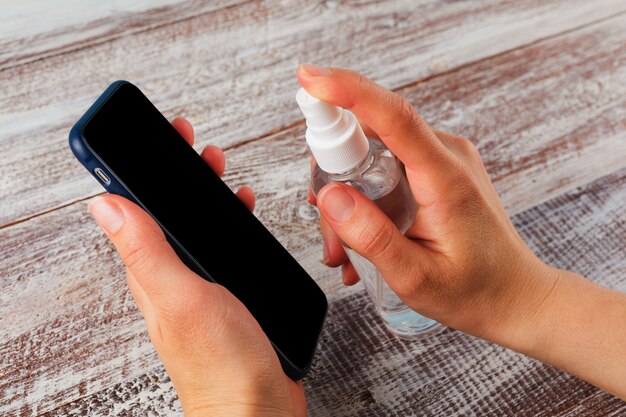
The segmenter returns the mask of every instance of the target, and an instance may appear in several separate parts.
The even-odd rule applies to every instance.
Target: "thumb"
[[[197,276],[183,264],[167,241],[163,232],[156,222],[145,211],[135,204],[122,197],[110,194],[97,197],[89,204],[89,209],[98,224],[104,231],[113,243],[129,271],[153,304],[163,305],[176,302],[177,296],[193,290],[201,279]]]
[[[403,235],[389,218],[371,201],[355,189],[339,183],[331,183],[323,188],[317,195],[318,206],[328,223],[343,242],[353,250],[373,263],[385,278],[389,285],[402,297],[410,297],[419,284],[420,278],[424,272],[423,263],[427,260],[422,248]]]

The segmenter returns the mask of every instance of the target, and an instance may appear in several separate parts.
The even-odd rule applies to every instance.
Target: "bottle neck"
[[[360,176],[371,167],[374,162],[375,157],[371,147],[370,147],[367,155],[364,159],[361,164],[345,172],[337,173],[329,173],[329,177],[334,181],[345,181],[356,176]]]
[[[345,173],[352,172],[363,164],[369,153],[369,142],[354,115],[345,109],[339,109],[342,116],[337,122],[331,124],[324,129],[317,126],[313,128],[309,126],[309,121],[307,120],[306,140],[321,169],[330,174]]]

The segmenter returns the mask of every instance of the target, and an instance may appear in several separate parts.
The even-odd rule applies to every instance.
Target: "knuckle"
[[[369,79],[360,73],[355,71],[346,71],[347,76],[346,80],[351,84],[354,89],[363,93],[370,95],[375,94],[375,84]],[[344,90],[345,86],[339,83],[335,83],[333,86],[333,90],[338,93]],[[353,99],[348,105],[347,108],[351,109],[356,103]]]
[[[360,73],[356,72],[358,73],[355,73],[355,83],[357,86],[366,87],[370,87],[369,83],[369,79]]]
[[[390,94],[395,97],[393,98],[394,102],[393,106],[400,121],[408,126],[410,126],[415,129],[419,130],[423,124],[423,120],[417,111],[409,100],[394,93]]]
[[[459,158],[455,158],[449,170],[444,182],[445,195],[441,197],[439,204],[445,203],[444,206],[457,208],[466,209],[462,204],[474,205],[480,194],[480,188],[473,172],[472,165]],[[452,215],[450,212],[446,217]],[[447,212],[451,210],[443,210]]]
[[[131,239],[127,247],[127,251],[124,257],[124,262],[129,270],[130,270],[136,275],[138,275],[155,272],[156,268],[154,259],[151,253],[141,241],[137,239]]]
[[[120,252],[121,257],[127,268],[137,276],[157,272],[159,268],[159,257],[154,252],[152,248],[157,247],[166,240],[164,235],[160,228],[153,222],[149,223],[138,223],[133,225],[123,236],[123,248]]]
[[[386,257],[394,256],[390,250],[393,240],[393,230],[387,225],[381,225],[373,231],[369,227],[365,227],[361,232],[359,238],[361,242],[365,242],[362,251],[364,256],[371,259],[380,259]]]
[[[461,159],[456,159],[453,163],[453,167],[449,176],[454,186],[458,186],[462,189],[464,188],[473,182],[473,178],[470,170],[465,162]]]
[[[465,207],[465,210],[470,210],[480,203],[481,197],[481,192],[472,175],[467,169],[464,169],[458,176],[455,196],[456,194],[457,205]]]
[[[399,112],[404,119],[412,121],[414,120],[416,115],[417,115],[416,111],[413,106],[406,98],[400,97],[399,102]]]
[[[478,149],[473,142],[465,138],[460,138],[460,142],[462,151],[466,156],[471,158],[474,159],[480,159],[480,155]]]

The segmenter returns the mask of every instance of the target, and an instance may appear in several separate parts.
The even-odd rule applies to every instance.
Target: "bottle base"
[[[386,328],[397,337],[409,340],[413,340],[436,334],[446,329],[446,327],[436,321],[420,315],[412,310],[408,309],[408,311],[392,314],[381,314]]]

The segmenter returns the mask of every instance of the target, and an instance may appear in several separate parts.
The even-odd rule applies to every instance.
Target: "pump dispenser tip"
[[[300,88],[296,96],[296,100],[307,121],[307,125],[308,125],[314,128],[332,125],[338,122],[342,115],[340,108],[322,101],[317,98],[310,95],[304,88]]]
[[[342,108],[320,100],[310,95],[303,87],[296,93],[296,100],[306,120],[307,127],[306,140],[321,169],[327,172],[336,174],[347,172],[359,165],[367,157],[369,150],[369,143],[355,117],[351,112]]]

